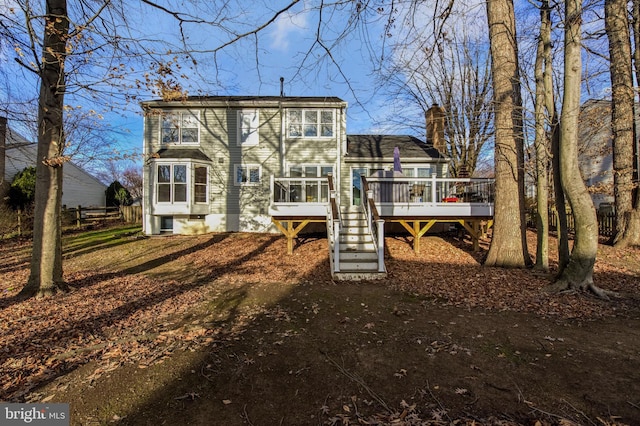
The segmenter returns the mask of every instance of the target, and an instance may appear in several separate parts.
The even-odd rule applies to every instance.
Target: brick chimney
[[[445,110],[436,103],[435,103],[425,112],[426,124],[426,139],[428,144],[430,144],[439,151],[442,155],[446,155],[446,144],[444,136],[445,122]]]
[[[6,141],[8,132],[7,125],[7,118],[3,116],[0,116],[0,203],[7,194],[10,182],[5,182],[6,160]]]

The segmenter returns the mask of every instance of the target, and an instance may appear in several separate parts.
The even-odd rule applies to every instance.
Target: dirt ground
[[[15,296],[28,275],[29,245],[21,241],[4,242],[0,247],[0,373],[3,378],[0,400],[15,402],[70,402],[72,425],[320,425],[370,424],[393,425],[497,424],[506,425],[640,425],[640,250],[600,246],[595,277],[597,284],[621,294],[609,302],[585,294],[553,295],[544,292],[553,274],[482,267],[479,263],[488,246],[485,240],[480,253],[472,253],[470,243],[451,236],[424,236],[421,253],[415,254],[406,238],[386,238],[388,279],[372,282],[335,282],[331,280],[326,238],[311,238],[299,242],[292,256],[286,255],[286,241],[278,235],[212,234],[195,237],[138,238],[135,227],[65,237],[65,277],[75,290],[55,299],[19,301]]]

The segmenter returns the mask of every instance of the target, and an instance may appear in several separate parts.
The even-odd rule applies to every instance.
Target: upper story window
[[[334,110],[307,109],[288,109],[288,137],[316,138],[329,138],[334,136]]]
[[[161,117],[162,122],[161,129],[161,140],[163,144],[199,144],[200,116],[200,112],[184,111],[182,112],[170,112],[164,113]]]
[[[243,110],[238,112],[238,146],[254,146],[259,144],[259,114],[258,110]]]

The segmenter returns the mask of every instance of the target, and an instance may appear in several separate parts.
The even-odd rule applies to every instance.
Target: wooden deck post
[[[432,220],[427,220],[424,226],[421,226],[421,220],[396,220],[396,222],[400,223],[410,234],[413,238],[413,248],[415,253],[420,253],[420,238],[438,221],[435,219],[430,219]],[[412,222],[411,226],[408,222]]]
[[[305,226],[311,222],[315,221],[311,219],[277,219],[272,216],[272,221],[277,228],[284,234],[287,239],[287,254],[293,254],[294,240],[298,234]],[[295,222],[300,222],[296,227]],[[286,227],[282,224],[284,223]]]

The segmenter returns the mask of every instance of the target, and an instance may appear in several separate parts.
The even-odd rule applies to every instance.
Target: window
[[[300,181],[290,181],[290,201],[323,202],[327,202],[329,198],[329,190],[327,176],[333,173],[333,166],[306,165],[304,166],[291,166],[289,169],[289,176],[293,178],[317,178],[319,179]]]
[[[208,167],[199,165],[195,165],[194,170],[194,203],[207,203],[208,185]]]
[[[333,110],[314,110],[290,109],[288,112],[289,125],[288,130],[288,137],[297,137],[310,138],[317,137],[326,138],[334,136],[334,117]]]
[[[238,146],[251,146],[258,145],[259,141],[259,135],[258,131],[259,127],[259,114],[258,110],[244,110],[238,112]]]
[[[261,170],[260,166],[256,165],[235,165],[235,185],[255,185],[260,183],[261,179]]]
[[[157,202],[162,203],[172,203],[187,202],[187,166],[183,164],[159,164],[157,167]]]
[[[428,178],[431,177],[431,168],[429,167],[409,167],[403,166],[403,175],[410,177]]]
[[[193,112],[187,111],[185,112],[172,112],[163,114],[161,118],[162,122],[161,129],[161,140],[163,144],[199,144],[199,112]]]

